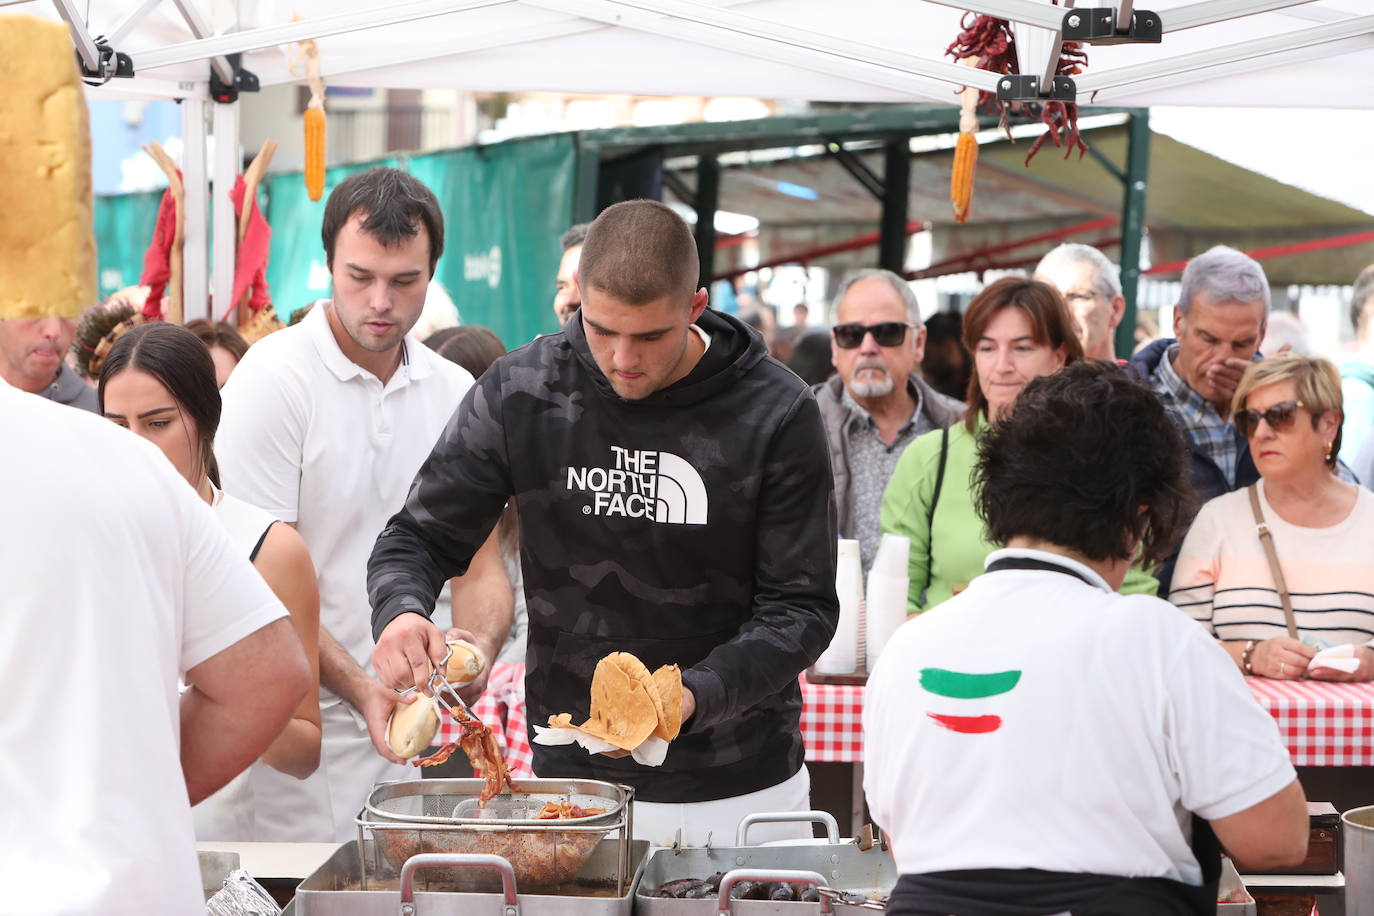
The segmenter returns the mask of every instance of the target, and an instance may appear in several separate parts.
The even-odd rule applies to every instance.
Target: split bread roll
[[[469,684],[482,674],[486,667],[486,661],[480,650],[474,645],[464,640],[451,640],[446,643],[452,650],[446,666],[445,676],[448,683],[458,686]]]
[[[421,696],[410,704],[398,703],[392,714],[388,727],[388,743],[393,752],[403,758],[413,757],[429,747],[438,731],[440,720],[433,699]]]
[[[91,149],[86,103],[69,32],[64,24],[23,15],[0,15],[0,176],[0,187],[5,188],[5,211],[0,223],[0,318],[74,317],[97,302],[96,255],[92,226]]]

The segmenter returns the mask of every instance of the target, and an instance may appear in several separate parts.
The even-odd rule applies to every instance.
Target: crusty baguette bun
[[[74,317],[97,302],[95,243],[92,226],[91,148],[84,91],[79,79],[69,31],[64,24],[24,15],[0,15],[0,188],[4,188],[4,212],[0,222],[0,319]]]
[[[441,723],[434,702],[430,697],[421,696],[411,703],[398,703],[392,714],[388,727],[388,743],[394,753],[403,758],[413,757],[429,747]]]
[[[462,686],[470,683],[480,676],[487,666],[482,652],[474,645],[462,639],[446,641],[452,652],[446,666],[446,679],[455,686]]]

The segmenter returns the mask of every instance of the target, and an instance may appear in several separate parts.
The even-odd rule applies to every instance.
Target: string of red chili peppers
[[[979,98],[979,106],[991,114],[998,114],[1001,126],[1010,138],[1009,113],[1025,112],[1040,119],[1047,127],[1047,131],[1033,142],[1025,159],[1026,166],[1048,139],[1057,147],[1063,148],[1065,159],[1077,148],[1080,158],[1088,149],[1077,126],[1078,105],[1072,102],[1052,101],[1001,103],[992,92],[982,91]],[[976,56],[979,69],[1001,74],[1018,74],[1015,38],[1008,21],[983,14],[966,13],[961,22],[962,30],[956,40],[947,47],[946,54],[957,60]],[[1088,58],[1080,42],[1064,41],[1055,74],[1062,76],[1074,76],[1082,72]]]

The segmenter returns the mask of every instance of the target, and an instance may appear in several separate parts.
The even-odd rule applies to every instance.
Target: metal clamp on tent
[[[88,66],[83,56],[79,51],[75,52],[83,81],[90,85],[97,86],[103,85],[114,78],[133,78],[135,74],[133,63],[129,55],[113,50],[104,35],[91,39],[96,55],[96,66],[92,68]]]
[[[1119,9],[1108,7],[1081,10],[1071,9],[1065,12],[1061,29],[1063,40],[1085,42],[1101,45],[1123,43],[1162,43],[1163,23],[1159,13],[1146,10],[1132,10],[1129,3]],[[1117,27],[1124,22],[1125,28]]]
[[[209,91],[212,99],[217,102],[227,104],[237,101],[240,92],[258,92],[260,88],[258,76],[241,66],[242,53],[233,53],[226,56],[233,78],[232,82],[227,82],[220,78],[219,71],[212,66],[210,72]]]
[[[1032,101],[1053,101],[1072,102],[1076,101],[1076,88],[1073,78],[1065,76],[1055,76],[1052,80],[1048,93],[1041,93],[1041,79],[1038,75],[1016,74],[1006,74],[998,78],[996,86],[996,96],[999,102]]]

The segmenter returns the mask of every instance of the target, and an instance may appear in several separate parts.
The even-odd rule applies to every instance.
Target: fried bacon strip
[[[584,808],[568,801],[558,802],[548,801],[534,819],[547,819],[551,820],[579,818],[604,814],[607,809],[599,808]]]
[[[458,743],[468,758],[476,775],[485,779],[486,784],[479,796],[479,806],[484,807],[489,800],[505,790],[515,791],[509,776],[509,770],[494,736],[487,726],[478,721],[455,715],[465,731]]]
[[[412,761],[412,765],[419,767],[428,767],[441,765],[446,762],[458,748],[458,743],[449,743],[440,748],[432,755]]]
[[[447,761],[457,749],[461,749],[469,760],[475,774],[487,782],[478,799],[480,807],[484,807],[489,800],[506,790],[514,791],[515,787],[510,779],[509,770],[494,736],[485,724],[476,719],[465,716],[460,709],[455,708],[453,714],[456,721],[462,726],[463,733],[458,742],[445,745],[428,757],[414,761],[413,765],[420,767],[437,766]]]

